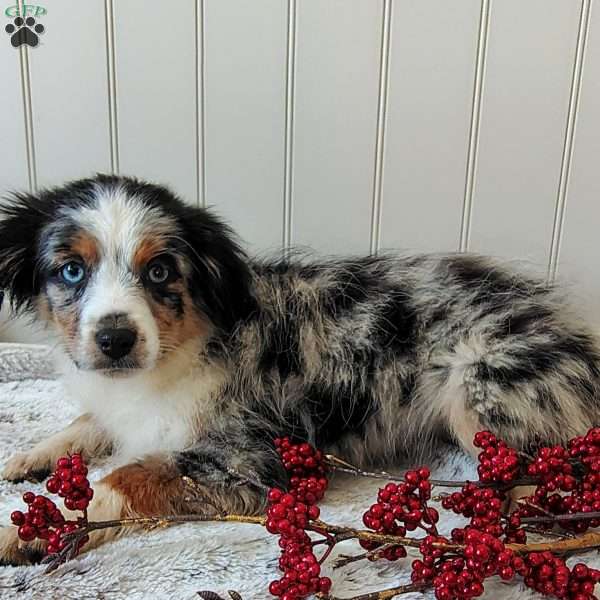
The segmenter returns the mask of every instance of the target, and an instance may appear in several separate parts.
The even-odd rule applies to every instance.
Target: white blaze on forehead
[[[66,213],[71,219],[96,238],[103,260],[122,261],[131,266],[136,250],[144,238],[166,236],[176,233],[176,224],[160,210],[145,204],[142,197],[131,196],[121,187],[110,189],[98,187],[94,198],[95,202],[90,206],[81,206],[75,209],[67,209]]]

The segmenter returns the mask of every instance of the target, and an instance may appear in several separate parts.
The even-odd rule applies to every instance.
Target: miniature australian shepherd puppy
[[[0,283],[16,309],[26,310],[59,331],[63,382],[81,405],[82,415],[64,430],[8,461],[2,475],[9,480],[44,479],[60,455],[81,451],[88,460],[113,452],[122,466],[95,483],[89,519],[214,511],[254,513],[263,509],[266,486],[286,486],[286,477],[272,443],[276,435],[287,435],[309,441],[356,464],[385,463],[429,449],[436,438],[451,439],[470,452],[474,432],[487,428],[521,449],[563,441],[600,421],[600,350],[595,339],[570,314],[555,290],[476,255],[354,258],[309,263],[301,260],[270,262],[249,260],[228,228],[209,211],[187,205],[163,187],[123,177],[97,176],[33,195],[16,194],[3,205],[0,223]],[[19,546],[15,527],[0,529],[0,561],[23,564],[37,557],[35,550]],[[114,529],[93,533],[88,549],[115,535]]]

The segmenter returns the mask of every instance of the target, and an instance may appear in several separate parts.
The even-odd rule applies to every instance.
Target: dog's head
[[[124,177],[100,175],[33,195],[16,193],[0,209],[0,288],[5,290],[15,309],[26,310],[57,327],[69,356],[80,369],[99,371],[111,376],[132,373],[137,369],[151,369],[162,359],[192,338],[207,339],[213,335],[228,335],[252,310],[250,275],[245,256],[234,240],[229,229],[206,210],[186,205],[165,188]]]

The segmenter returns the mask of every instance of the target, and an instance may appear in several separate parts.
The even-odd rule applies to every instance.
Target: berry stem
[[[575,521],[592,519],[596,519],[600,518],[600,511],[593,511],[589,512],[578,512],[567,514],[557,514],[557,515],[549,513],[544,516],[521,517],[521,523],[547,523],[569,521]],[[539,508],[536,504],[535,509]]]
[[[392,481],[404,482],[405,473],[396,474],[392,474],[385,471],[368,471],[360,468],[345,461],[334,455],[325,454],[325,463],[330,470],[350,474],[356,476]],[[460,488],[470,483],[478,487],[489,487],[504,490],[515,488],[513,487],[535,485],[537,480],[530,477],[525,477],[514,480],[508,484],[499,485],[493,482],[488,483],[477,481],[458,481],[450,480],[428,479],[433,486],[455,488]]]
[[[229,514],[206,515],[192,514],[190,515],[170,515],[147,517],[137,517],[95,522],[89,522],[86,526],[66,535],[65,540],[71,541],[80,538],[93,531],[116,527],[125,527],[138,525],[145,526],[162,527],[177,523],[196,522],[232,522],[245,523],[264,526],[266,520],[264,516],[253,516]],[[347,539],[356,539],[386,544],[407,546],[419,548],[424,538],[415,538],[376,533],[369,530],[363,530],[327,523],[318,519],[311,523],[310,530],[330,538],[325,541],[326,545],[336,544]],[[506,548],[520,554],[525,554],[531,552],[541,552],[547,550],[560,553],[600,547],[600,532],[590,532],[578,537],[551,541],[527,544],[507,544]],[[443,550],[452,551],[459,551],[463,549],[463,545],[438,542],[433,542],[431,547]],[[529,522],[537,517],[523,518]],[[563,517],[574,517],[578,515],[565,515]],[[592,513],[581,513],[588,516]]]
[[[394,547],[394,544],[385,544],[372,550],[356,555],[340,555],[333,565],[333,569],[337,569],[357,561],[364,560],[377,560],[383,556],[383,552],[388,549]]]
[[[565,539],[558,541],[550,541],[527,544],[506,544],[506,548],[511,550],[516,553],[523,555],[528,553],[550,551],[554,553],[566,553],[596,548],[600,547],[600,533],[596,532],[588,532],[578,537]]]
[[[359,530],[354,528],[329,524],[322,521],[314,521],[312,525],[311,529],[323,535],[325,531],[330,534],[334,534],[335,543],[350,539],[356,539],[378,543],[398,545],[413,547],[418,548],[423,540],[423,538],[413,538],[409,537],[378,533],[368,530]],[[434,542],[431,547],[446,550],[454,550],[462,548],[459,545]]]
[[[412,583],[383,590],[346,598],[337,597],[325,594],[317,594],[317,598],[324,600],[387,600],[402,594],[419,592],[431,586],[423,584],[416,584]]]

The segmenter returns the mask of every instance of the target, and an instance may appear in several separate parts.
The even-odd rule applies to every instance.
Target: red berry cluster
[[[568,445],[570,458],[579,461],[585,470],[583,477],[571,494],[563,499],[562,513],[600,511],[600,428],[593,428],[585,436],[577,437],[571,440]],[[562,522],[561,526],[570,528],[577,532],[585,531],[589,527],[600,527],[600,519],[591,519],[586,521],[570,522]]]
[[[572,491],[576,488],[577,482],[576,478],[572,475],[573,468],[569,461],[569,452],[564,448],[560,446],[553,447],[544,447],[539,449],[533,461],[527,467],[527,474],[532,477],[536,478],[539,482],[538,489],[543,488],[543,492],[552,492],[559,490],[568,492]]]
[[[503,441],[498,439],[495,435],[488,431],[481,431],[475,435],[473,443],[475,447],[483,449],[478,456],[479,463],[478,470],[480,481],[484,483],[510,483],[515,479],[519,471],[519,461],[517,452]]]
[[[574,438],[568,443],[568,450],[560,446],[540,448],[533,462],[527,466],[527,474],[539,482],[533,496],[527,499],[527,506],[521,508],[514,514],[520,517],[537,516],[549,513],[556,515],[584,512],[600,511],[600,427],[589,431],[587,435]],[[561,527],[580,533],[584,532],[590,527],[600,527],[600,519],[584,520],[558,522]],[[551,527],[550,523],[541,527]],[[574,471],[578,469],[578,478]]]
[[[446,537],[440,536],[429,535],[424,538],[419,547],[422,556],[422,560],[413,560],[411,578],[414,583],[430,582],[435,578],[438,573],[437,569],[445,553],[444,549],[440,549],[435,545],[439,543],[446,544],[451,543]]]
[[[436,542],[449,543],[447,539],[442,537],[429,536],[419,545],[423,558],[413,562],[411,579],[415,582],[432,582],[437,600],[450,600],[474,598],[482,595],[484,589],[483,580],[497,574],[503,579],[508,580],[512,578],[515,572],[512,566],[513,555],[497,537],[470,527],[463,529],[455,529],[452,534],[453,542],[462,546],[462,556],[445,556],[448,552],[435,546]]]
[[[467,483],[459,492],[455,492],[441,500],[443,508],[465,516],[470,519],[470,526],[474,529],[498,537],[503,534],[503,527],[501,523],[502,515],[501,511],[505,493],[491,488],[483,488],[473,483]]]
[[[430,472],[428,468],[423,467],[417,470],[408,471],[404,477],[404,482],[399,484],[389,483],[383,488],[379,490],[377,503],[372,505],[363,515],[363,522],[367,528],[371,529],[378,533],[401,536],[405,536],[407,531],[412,531],[420,527],[428,533],[437,535],[436,525],[439,520],[439,515],[437,510],[427,505],[427,501],[430,499],[432,486],[429,480]],[[396,546],[385,549],[382,554],[387,559],[391,561],[407,556],[404,546]],[[361,540],[360,545],[367,550],[375,550],[380,544],[371,541]]]
[[[40,495],[36,495],[32,492],[26,492],[23,496],[23,500],[28,506],[28,510],[24,513],[19,510],[12,512],[11,516],[11,520],[14,525],[18,526],[18,535],[21,540],[28,542],[38,538],[44,540],[48,540],[52,532],[52,528],[57,528],[62,526],[65,522],[64,517],[52,500]]]
[[[307,532],[311,521],[318,519],[320,512],[316,503],[323,498],[328,483],[322,453],[306,443],[292,444],[288,438],[275,439],[275,445],[286,469],[290,474],[290,487],[287,493],[277,488],[269,490],[266,528],[269,532],[280,536],[279,543],[282,550],[279,562],[279,566],[284,576],[270,583],[269,592],[283,600],[299,600],[317,592],[327,593],[331,586],[331,579],[320,576],[321,566],[313,551],[312,541]]]
[[[57,462],[56,469],[46,485],[49,492],[55,493],[64,498],[64,505],[70,510],[79,510],[84,511],[84,516],[75,520],[66,520],[63,514],[53,501],[43,495],[36,495],[32,492],[26,492],[23,496],[24,501],[28,506],[27,513],[17,510],[11,514],[11,522],[18,527],[18,537],[27,543],[37,538],[47,541],[46,552],[50,554],[58,553],[66,547],[63,536],[76,530],[87,522],[86,510],[93,495],[89,482],[86,478],[87,470],[81,455],[75,454],[69,457],[61,457]],[[86,536],[79,541],[77,552],[90,539]]]
[[[93,491],[90,486],[90,482],[86,477],[88,471],[80,454],[74,454],[69,457],[62,457],[58,459],[55,471],[46,483],[47,490],[51,493],[57,494],[64,499],[65,507],[70,510],[86,511],[89,504],[93,496]]]
[[[546,596],[553,596],[560,599],[579,600],[589,600],[595,598],[594,593],[595,586],[600,580],[600,571],[592,569],[581,563],[576,564],[571,571],[566,565],[564,559],[556,556],[550,551],[530,553],[518,562],[518,572],[522,575],[527,586]]]
[[[518,523],[522,517],[537,516],[544,514],[551,513],[556,515],[583,510],[595,510],[592,498],[585,497],[591,501],[590,508],[584,509],[586,502],[582,502],[580,486],[575,476],[569,453],[566,449],[560,446],[540,448],[533,460],[527,467],[526,471],[527,475],[537,481],[535,494],[527,499],[527,504],[514,511],[509,520],[509,528]],[[571,523],[564,522],[564,527],[582,531],[586,530],[590,525],[590,521],[579,521]],[[552,528],[552,523],[545,524],[541,523],[540,528]],[[596,506],[600,507],[600,490]],[[523,541],[519,539],[513,539],[512,534],[509,541]],[[571,492],[568,496],[560,492]],[[512,531],[518,531],[513,527]]]

